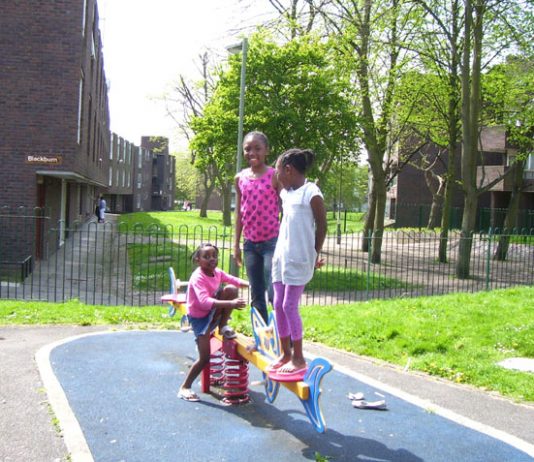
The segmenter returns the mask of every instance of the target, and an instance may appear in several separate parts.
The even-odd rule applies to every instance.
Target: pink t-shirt
[[[241,194],[241,220],[245,239],[255,242],[263,242],[274,238],[278,236],[279,228],[279,201],[277,193],[275,189],[272,185],[272,180],[275,170],[269,166],[267,172],[258,178],[252,178],[243,174],[239,175],[238,184]]]
[[[238,287],[247,282],[246,281],[228,274],[218,268],[214,269],[214,276],[209,276],[202,271],[199,266],[192,274],[189,280],[187,291],[187,301],[186,303],[188,314],[193,317],[199,318],[207,316],[211,310],[216,299],[214,297],[222,283],[234,284]]]

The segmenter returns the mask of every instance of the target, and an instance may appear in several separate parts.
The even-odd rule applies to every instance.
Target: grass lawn
[[[122,225],[122,230],[131,232],[137,230],[146,234],[152,232],[159,230],[170,237],[170,234],[185,234],[196,230],[197,233],[203,232],[205,234],[209,233],[211,227],[211,234],[215,236],[216,232],[219,238],[223,236],[233,238],[233,226],[225,228],[222,221],[222,212],[218,211],[208,211],[208,218],[200,218],[198,210],[186,212],[184,211],[162,212],[139,212],[121,215],[119,221]],[[364,214],[361,212],[347,212],[345,215],[342,211],[340,218],[340,227],[342,233],[358,232],[363,229],[364,221]],[[337,229],[337,218],[332,212],[328,212],[327,217],[329,233],[335,233]]]
[[[177,278],[186,282],[196,267],[190,259],[197,245],[189,245],[164,242],[164,245],[148,244],[128,244],[128,260],[133,278],[133,285],[135,289],[148,291],[161,290],[166,290],[168,286],[168,268],[173,267]],[[327,292],[336,291],[357,291],[402,288],[406,289],[416,287],[403,281],[370,272],[369,277],[366,272],[329,265],[325,265],[322,270],[315,273],[312,280],[306,285],[306,291],[314,290]],[[219,247],[220,255],[218,267],[230,273],[230,265],[229,252]],[[247,274],[242,268],[239,276],[248,280]]]
[[[387,289],[404,288],[405,290],[416,287],[403,281],[388,277],[372,272],[368,273],[349,268],[345,268],[329,265],[325,265],[320,271],[316,271],[312,279],[306,286],[306,291],[316,290],[328,292],[331,291],[358,291]]]
[[[495,365],[498,361],[512,357],[534,357],[534,287],[522,287],[488,292],[407,299],[382,300],[327,306],[310,306],[301,308],[305,331],[305,340],[316,341],[335,348],[379,359],[460,383],[470,384],[488,390],[495,391],[517,400],[534,402],[534,378],[532,373],[507,370]],[[80,325],[107,324],[129,326],[137,328],[155,327],[173,329],[178,327],[178,319],[166,317],[166,306],[146,307],[113,307],[84,305],[76,301],[62,304],[0,300],[0,325],[76,324]],[[234,312],[233,324],[243,333],[251,334],[247,310]]]
[[[212,242],[219,246],[220,252],[219,267],[228,272],[230,268],[230,249],[233,245],[233,228],[222,226],[222,212],[209,210],[207,218],[199,218],[198,211],[177,211],[175,212],[141,212],[121,215],[119,229],[125,232],[151,237],[147,242],[128,244],[128,251],[130,270],[133,276],[134,288],[141,290],[159,290],[166,289],[168,282],[167,271],[169,266],[173,267],[178,278],[186,281],[194,269],[190,259],[199,241]],[[371,276],[349,269],[328,266],[308,284],[308,290],[334,291],[343,290],[371,290],[387,288],[405,287],[406,283],[390,278]],[[363,212],[342,212],[340,223],[342,233],[360,231],[363,227]],[[337,227],[337,215],[329,211],[328,216],[328,232],[335,234]],[[165,241],[171,238],[181,243]],[[246,274],[240,275],[246,279]]]
[[[136,289],[149,291],[158,290],[167,290],[169,285],[168,268],[172,267],[177,278],[183,281],[189,280],[191,273],[198,267],[191,260],[192,255],[196,248],[196,244],[187,245],[174,243],[170,241],[164,245],[144,244],[130,244],[128,247],[128,260],[131,272],[133,276],[133,285]],[[230,272],[230,264],[228,253],[221,249],[218,267],[226,272]],[[247,275],[242,275],[245,279]]]

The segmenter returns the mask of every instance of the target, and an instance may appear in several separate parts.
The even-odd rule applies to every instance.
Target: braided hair
[[[283,167],[290,165],[294,167],[299,173],[304,174],[306,173],[313,163],[315,158],[315,153],[308,149],[303,149],[293,148],[286,151],[279,156],[279,161]]]
[[[219,252],[219,251],[218,247],[211,243],[201,243],[193,253],[190,259],[194,262],[199,258],[200,252],[206,248],[210,247],[215,249],[217,253],[218,256]]]

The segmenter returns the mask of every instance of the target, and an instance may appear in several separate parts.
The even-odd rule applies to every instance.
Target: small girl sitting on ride
[[[299,309],[300,298],[306,285],[312,278],[315,268],[319,268],[325,263],[319,257],[326,235],[326,213],[322,194],[316,183],[306,181],[305,174],[313,163],[315,155],[311,150],[291,149],[282,154],[278,159],[276,165],[277,178],[283,188],[280,194],[282,201],[283,215],[278,240],[273,258],[272,277],[274,292],[274,306],[278,331],[282,349],[282,356],[269,367],[269,372],[278,375],[294,375],[303,374],[307,369],[302,347],[303,329]]]
[[[237,333],[227,324],[233,309],[239,309],[246,306],[246,301],[238,296],[238,287],[248,287],[248,282],[228,274],[217,268],[219,250],[214,244],[206,243],[200,245],[193,254],[192,260],[198,264],[198,268],[192,273],[188,284],[186,305],[190,324],[196,339],[199,357],[190,369],[178,393],[179,397],[187,401],[199,401],[199,397],[191,388],[194,381],[209,362],[210,354],[210,334],[218,327],[221,335],[227,339],[235,338]]]

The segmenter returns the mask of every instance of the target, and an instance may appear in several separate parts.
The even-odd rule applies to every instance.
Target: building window
[[[114,142],[114,136],[115,135],[111,134],[110,139],[110,146],[109,159],[112,160],[113,160],[113,156]]]
[[[108,184],[111,188],[112,185],[113,175],[113,170],[111,166],[109,168],[109,173]]]
[[[85,34],[86,18],[87,3],[87,0],[84,0],[83,2],[82,21],[82,36],[86,35]]]
[[[78,108],[77,127],[77,140],[78,144],[81,144],[82,138],[82,125],[83,103],[83,91],[84,81],[83,74],[82,72],[82,77],[80,78],[79,85],[79,104]]]
[[[94,60],[95,60],[96,54],[96,41],[95,36],[93,31],[92,35],[91,44],[91,59]]]
[[[528,158],[527,159],[525,169],[534,171],[534,154],[530,154]]]

